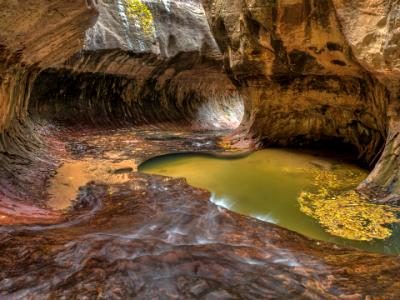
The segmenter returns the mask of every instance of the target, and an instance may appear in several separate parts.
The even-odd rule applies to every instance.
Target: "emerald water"
[[[149,174],[155,174],[173,177],[184,177],[190,185],[209,190],[212,194],[211,201],[230,210],[276,224],[315,239],[336,243],[341,245],[360,248],[368,251],[392,254],[400,252],[400,243],[397,238],[399,231],[397,224],[386,225],[393,230],[391,235],[385,239],[374,239],[370,241],[358,241],[332,235],[314,218],[305,214],[300,210],[299,197],[302,192],[310,190],[318,172],[345,171],[359,174],[363,180],[368,175],[367,171],[354,164],[335,158],[326,158],[307,153],[292,150],[274,149],[268,149],[256,152],[244,157],[224,158],[201,154],[174,154],[155,158],[146,162],[139,167],[139,171]],[[343,190],[355,188],[358,183],[351,182],[347,184],[346,179],[342,180]]]

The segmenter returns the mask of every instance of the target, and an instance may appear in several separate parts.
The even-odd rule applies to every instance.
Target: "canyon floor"
[[[80,188],[78,199],[71,208],[56,214],[50,224],[24,225],[7,224],[7,218],[2,219],[0,238],[0,294],[3,299],[34,299],[49,298],[72,299],[125,299],[129,297],[140,299],[156,298],[161,299],[238,299],[283,298],[287,299],[314,298],[335,299],[339,297],[357,299],[382,295],[382,291],[389,297],[399,297],[398,281],[392,279],[397,275],[400,262],[398,257],[367,253],[354,249],[347,249],[310,239],[275,225],[229,211],[216,205],[209,200],[210,192],[189,186],[183,179],[137,173],[134,166],[152,157],[173,152],[217,152],[223,155],[238,150],[221,148],[221,140],[230,131],[210,132],[198,132],[169,125],[163,128],[159,126],[146,126],[118,128],[75,128],[52,127],[47,133],[53,140],[53,152],[61,163],[76,161],[81,168],[83,161],[93,161],[117,175],[115,182],[104,183],[94,180]]]
[[[352,148],[358,163],[366,166],[361,177],[355,177],[347,194],[332,194],[341,176],[319,177],[315,181],[328,186],[315,193],[303,194],[304,211],[310,216],[319,214],[339,232],[355,232],[351,222],[358,219],[357,228],[368,228],[370,235],[355,237],[366,241],[389,236],[400,212],[400,0],[288,0],[270,1],[248,0],[15,0],[0,2],[0,299],[351,299],[400,299],[400,256],[368,252],[313,239],[271,223],[229,210],[214,203],[209,190],[191,186],[185,179],[140,173],[137,166],[156,157],[173,153],[214,153],[219,159],[275,147],[287,148],[324,145],[334,152],[343,146]],[[336,216],[347,222],[336,222]]]

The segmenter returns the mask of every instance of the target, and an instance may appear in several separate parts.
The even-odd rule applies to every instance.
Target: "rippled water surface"
[[[235,158],[219,158],[205,155],[189,154],[178,154],[159,157],[142,164],[139,168],[140,172],[176,177],[185,177],[190,185],[207,189],[212,193],[212,201],[231,210],[273,223],[313,238],[359,248],[374,252],[391,253],[399,253],[397,238],[399,231],[396,225],[390,225],[393,230],[392,236],[384,240],[362,241],[354,241],[331,235],[313,218],[303,213],[300,209],[298,198],[301,193],[310,189],[315,179],[316,172],[334,170],[348,171],[360,174],[363,180],[367,175],[367,171],[356,165],[335,159],[323,158],[311,154],[279,149],[266,149],[245,157]],[[346,185],[345,189],[355,188],[358,183],[353,186]]]

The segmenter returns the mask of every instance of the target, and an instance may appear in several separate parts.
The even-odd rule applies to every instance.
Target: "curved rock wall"
[[[246,116],[242,127],[250,138],[274,145],[285,145],[311,142],[326,139],[338,139],[356,146],[362,158],[373,164],[379,158],[386,140],[387,145],[377,166],[367,182],[385,192],[399,192],[397,169],[397,152],[399,120],[397,111],[399,64],[397,43],[399,26],[398,1],[285,0],[269,2],[253,0],[235,0],[230,2],[219,0],[203,0],[213,32],[224,55],[224,63],[227,71],[245,99]],[[22,8],[17,2],[7,2],[1,13],[0,54],[1,67],[0,74],[0,124],[2,152],[8,155],[12,138],[22,151],[30,143],[24,133],[30,127],[27,112],[31,92],[36,76],[45,69],[58,70],[65,76],[70,71],[77,76],[94,73],[129,77],[131,73],[142,74],[139,83],[156,87],[156,93],[144,93],[145,97],[160,98],[158,103],[188,103],[199,90],[203,100],[221,97],[224,85],[227,92],[223,97],[231,98],[233,88],[220,70],[218,49],[206,23],[203,8],[198,1],[165,1],[147,0],[143,2],[151,12],[154,30],[149,38],[134,21],[126,26],[127,11],[119,1],[97,0],[92,3],[77,0],[66,2],[27,1]],[[174,68],[161,68],[166,73],[153,73],[154,67],[160,68],[160,61],[155,64],[139,61],[132,67],[129,50],[150,52],[169,58],[164,64],[174,64]],[[187,71],[194,66],[173,61],[182,57],[177,53],[189,51],[196,57],[209,57],[213,61],[204,65],[197,63],[194,71]],[[110,51],[101,56],[98,49],[109,49],[115,47],[125,50],[127,54],[110,56]],[[120,93],[136,97],[143,88],[126,90],[127,84]],[[55,108],[42,100],[41,113]],[[99,19],[89,5],[95,6],[99,14]],[[55,95],[57,101],[67,100],[63,96]],[[160,94],[161,89],[168,90],[170,95]],[[97,51],[97,55],[86,55],[91,51]],[[137,77],[130,83],[137,86]],[[215,88],[207,90],[209,84]],[[123,106],[127,101],[122,97]]]
[[[356,145],[361,157],[373,163],[376,153],[380,150],[386,135],[387,92],[383,86],[361,67],[354,57],[345,37],[341,31],[333,3],[329,1],[295,0],[269,1],[251,1],[237,0],[228,2],[215,0],[205,2],[213,32],[225,54],[226,67],[246,98],[246,105],[249,118],[247,122],[249,133],[268,144],[283,145],[312,142],[323,139],[337,139]]]
[[[129,1],[121,0],[110,1],[98,0],[93,3],[99,14],[97,21],[86,33],[84,50],[75,54],[63,64],[51,70],[49,77],[44,74],[37,81],[45,81],[36,85],[31,112],[44,117],[50,117],[81,124],[85,119],[91,122],[100,119],[112,122],[126,122],[142,123],[171,121],[189,124],[198,128],[229,128],[237,126],[243,113],[242,102],[230,80],[223,72],[220,52],[212,35],[201,3],[197,0],[189,1],[131,0],[142,11],[130,14]],[[63,87],[61,82],[66,82],[68,86]],[[150,31],[147,21],[151,24]]]
[[[17,95],[22,88],[21,94],[26,92],[24,82],[25,78],[30,77],[41,68],[56,64],[63,61],[76,52],[82,47],[85,31],[95,20],[95,12],[88,7],[88,3],[81,0],[66,1],[47,1],[41,0],[37,1],[29,0],[21,4],[17,1],[10,1],[2,2],[2,8],[0,14],[0,59],[1,63],[0,76],[0,110],[1,114],[0,121],[0,132],[6,128],[14,117],[25,118],[26,106],[25,101]]]
[[[150,35],[142,30],[136,20],[141,14],[128,16],[125,1],[108,1],[104,0],[88,1],[81,0],[67,1],[31,1],[22,4],[14,1],[2,2],[0,31],[0,209],[5,199],[34,204],[33,199],[45,199],[44,184],[57,164],[57,156],[49,153],[60,150],[63,146],[52,148],[47,137],[48,126],[38,126],[36,121],[47,120],[68,121],[75,125],[87,123],[94,125],[150,122],[180,122],[198,129],[231,128],[240,122],[242,111],[242,101],[227,76],[223,73],[220,54],[211,33],[201,4],[197,1],[174,1],[148,0],[141,3],[150,9],[154,30]],[[36,120],[31,120],[33,114]]]
[[[339,138],[356,146],[361,156],[372,165],[379,159],[373,172],[361,188],[377,201],[399,203],[400,189],[398,151],[400,143],[399,93],[400,55],[399,39],[400,21],[400,4],[398,0],[343,1],[339,0],[320,1],[306,0],[280,0],[276,1],[238,0],[228,2],[220,0],[203,0],[214,35],[224,53],[226,68],[246,99],[248,132],[257,138],[263,139],[270,144],[290,144],[325,138]]]
[[[37,74],[47,68],[64,68],[63,63],[69,58],[85,49],[89,51],[104,49],[118,48],[125,51],[144,52],[149,52],[167,57],[171,57],[181,52],[196,52],[219,60],[219,52],[214,39],[211,35],[202,6],[198,1],[182,1],[148,0],[143,2],[151,11],[154,29],[150,39],[136,23],[135,16],[127,16],[126,2],[118,0],[114,1],[98,0],[94,1],[74,0],[67,3],[60,1],[27,1],[23,6],[14,1],[5,2],[2,6],[0,29],[0,59],[1,65],[0,74],[1,78],[0,83],[0,133],[9,127],[12,121],[17,117],[22,124],[26,121],[28,102],[31,86]],[[98,54],[95,62],[90,64],[102,63]]]
[[[52,175],[48,170],[56,168],[56,158],[48,154],[48,146],[52,143],[46,138],[45,128],[36,126],[30,119],[28,113],[29,100],[35,79],[42,69],[59,64],[82,48],[86,29],[94,24],[96,19],[96,13],[90,6],[90,1],[75,0],[63,1],[28,0],[23,2],[17,1],[2,1],[0,15],[0,210],[12,215],[15,222],[35,221],[46,222],[54,222],[55,216],[48,212],[28,205],[41,205],[39,199],[43,199],[45,180]]]
[[[390,92],[388,114],[388,125],[387,129],[388,135],[385,148],[378,163],[363,187],[369,189],[376,201],[393,203],[399,205],[400,184],[399,179],[400,162],[398,156],[400,141],[400,120],[399,115],[400,83],[400,1],[396,0],[343,1],[339,0],[333,0],[334,4],[337,10],[337,14],[348,42],[353,50],[354,54],[363,67],[376,77]],[[381,193],[375,192],[381,189]]]
[[[41,73],[35,83],[30,103],[30,112],[37,117],[66,122],[72,125],[81,124],[100,125],[173,123],[201,129],[228,129],[235,128],[239,125],[243,115],[243,103],[235,88],[226,76],[221,75],[221,62],[199,56],[197,52],[182,53],[170,59],[163,59],[153,54],[140,54],[128,53],[118,50],[105,50],[101,51],[80,53],[72,58],[64,65],[65,69],[50,69]]]

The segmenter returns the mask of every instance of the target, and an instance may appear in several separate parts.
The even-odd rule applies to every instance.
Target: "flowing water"
[[[391,254],[400,252],[400,243],[396,240],[399,233],[397,224],[382,225],[383,230],[389,227],[393,230],[385,239],[371,239],[367,241],[363,241],[345,238],[328,233],[327,227],[320,224],[317,219],[306,214],[301,209],[299,199],[300,195],[315,188],[315,181],[319,178],[319,184],[323,186],[329,177],[317,177],[321,174],[334,174],[338,180],[339,189],[344,191],[353,189],[368,175],[367,171],[354,164],[337,159],[323,158],[312,154],[280,149],[266,149],[244,157],[224,158],[201,154],[176,154],[158,157],[150,160],[139,166],[139,171],[150,174],[155,174],[174,177],[183,177],[193,186],[209,190],[212,194],[211,200],[215,203],[236,212],[251,216],[269,222],[274,223],[312,238],[335,243],[346,246],[355,247],[370,251]],[[373,214],[381,208],[368,205],[367,209],[362,205],[363,211],[368,210]],[[350,215],[348,220],[343,220],[344,224],[352,221]],[[374,227],[372,231],[377,232]]]
[[[202,151],[222,153],[215,132],[194,134],[190,131],[162,131],[149,128],[127,129],[112,130],[87,130],[68,132],[69,143],[65,147],[71,155],[63,157],[62,164],[49,182],[48,205],[54,208],[56,219],[49,222],[11,223],[0,228],[0,244],[3,259],[0,258],[0,299],[76,299],[123,299],[127,298],[144,299],[162,298],[169,299],[235,299],[241,296],[249,298],[340,298],[357,295],[378,295],[383,290],[398,294],[395,279],[398,275],[399,263],[396,256],[382,256],[349,249],[339,249],[333,245],[309,239],[290,231],[256,219],[273,222],[310,236],[379,252],[396,253],[395,233],[386,241],[352,242],[330,236],[317,220],[301,212],[301,191],[310,191],[303,199],[307,205],[308,196],[313,200],[312,193],[327,198],[317,189],[327,183],[328,188],[350,190],[366,177],[365,170],[339,160],[321,158],[313,155],[285,150],[264,150],[245,157],[225,158],[196,154],[188,154],[160,156],[175,151]],[[346,206],[336,210],[352,216],[346,209],[361,206],[367,218],[372,211],[353,196],[349,198],[337,198]],[[203,187],[213,192],[211,200],[218,204],[255,217],[251,218],[231,212],[209,201],[210,193],[203,189],[194,188],[176,176],[185,176],[192,185]],[[373,206],[373,220],[382,221],[380,207]],[[158,157],[138,166],[143,172],[156,173],[169,176],[150,175],[137,172],[137,165],[153,157]],[[22,211],[28,215],[33,213],[29,207]],[[318,216],[325,216],[323,207],[318,212]],[[326,198],[323,203],[336,203]]]

